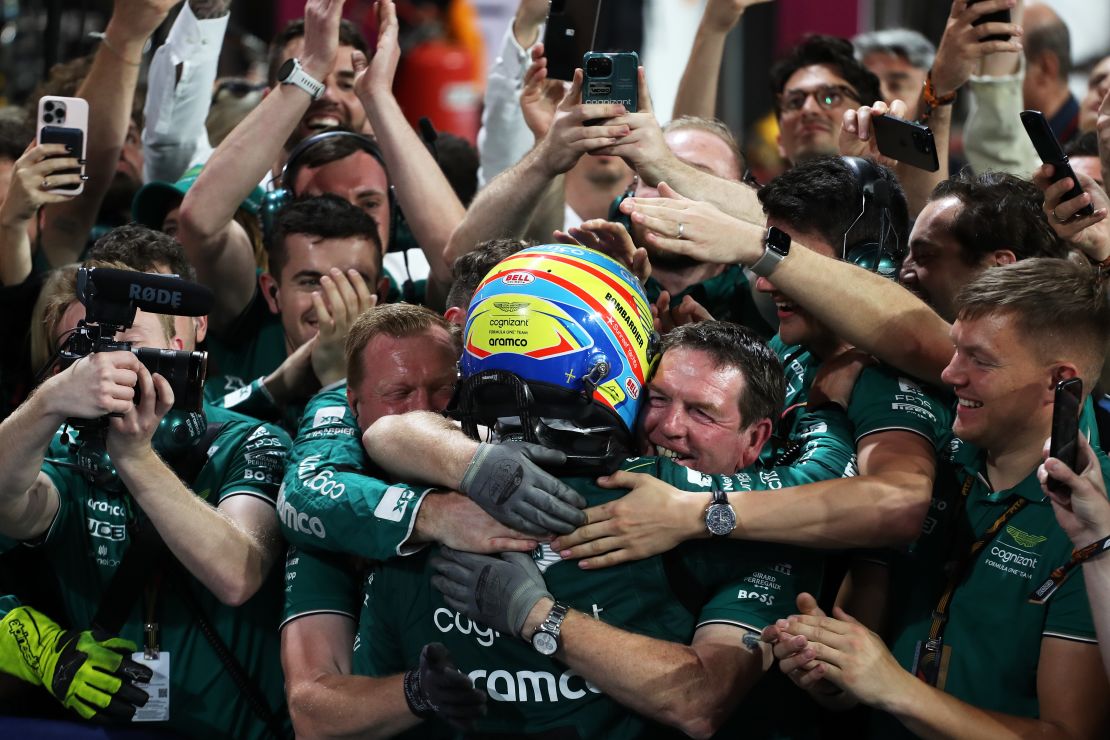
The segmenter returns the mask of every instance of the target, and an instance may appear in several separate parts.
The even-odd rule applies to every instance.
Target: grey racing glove
[[[524,442],[507,442],[499,444],[480,443],[460,483],[460,490],[500,523],[523,533],[532,535],[567,534],[586,523],[585,498],[542,469],[541,465],[560,465],[566,462],[565,453]]]
[[[440,591],[449,607],[504,634],[520,637],[524,623],[531,609],[543,598],[553,599],[536,564],[529,554],[508,552],[495,556],[472,554],[441,547],[440,553],[431,560],[435,573],[432,578],[432,585]]]
[[[421,650],[419,667],[412,669],[405,674],[403,680],[404,695],[411,711],[418,717],[425,718],[436,716],[462,730],[470,730],[477,719],[486,713],[486,694],[474,688],[469,677],[456,668],[446,647],[440,643],[428,643]]]

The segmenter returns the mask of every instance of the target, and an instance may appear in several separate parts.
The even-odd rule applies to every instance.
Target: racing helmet
[[[555,244],[524,249],[497,264],[480,283],[471,300],[463,333],[460,383],[453,410],[470,436],[477,437],[478,424],[495,429],[502,438],[521,439],[566,452],[569,466],[583,472],[609,468],[631,453],[634,429],[644,387],[655,365],[659,343],[648,301],[637,279],[617,262],[599,252],[581,246]]]

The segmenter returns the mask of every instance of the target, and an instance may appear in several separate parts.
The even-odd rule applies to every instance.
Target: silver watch
[[[545,619],[539,626],[531,638],[532,645],[536,651],[543,655],[548,656],[554,655],[558,651],[561,626],[569,610],[568,606],[556,602],[553,606]]]
[[[737,522],[735,511],[728,501],[727,495],[714,484],[712,500],[705,513],[705,522],[708,532],[715,537],[726,537],[735,529]]]
[[[788,254],[791,246],[791,238],[787,233],[771,225],[764,236],[764,251],[761,257],[749,267],[756,276],[769,277]]]
[[[319,99],[324,94],[325,85],[308,74],[301,65],[298,59],[290,58],[284,62],[278,72],[277,78],[279,82],[295,86],[305,91],[314,101]]]

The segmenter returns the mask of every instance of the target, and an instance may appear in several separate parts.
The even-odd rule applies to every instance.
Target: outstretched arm
[[[254,294],[255,264],[252,246],[247,233],[233,219],[236,209],[271,168],[280,155],[284,143],[308,109],[312,99],[308,93],[293,85],[280,85],[270,91],[263,100],[219,145],[182,203],[178,236],[198,274],[199,280],[214,290],[216,298],[210,318],[212,329],[218,331],[244,311]],[[338,44],[338,28],[344,0],[309,0],[305,8],[304,54],[300,62],[306,73],[317,80],[324,80],[333,66]]]
[[[730,31],[735,27],[748,7],[768,2],[770,0],[709,0],[705,7],[676,96],[673,111],[673,118],[692,116],[707,118],[715,118],[720,71],[726,41]]]
[[[51,265],[56,266],[76,261],[80,257],[105,195],[113,178],[131,121],[131,112],[145,43],[178,0],[116,0],[103,40],[96,52],[89,73],[75,95],[89,101],[88,138],[86,149],[88,182],[81,197],[47,207],[41,237],[42,246]]]

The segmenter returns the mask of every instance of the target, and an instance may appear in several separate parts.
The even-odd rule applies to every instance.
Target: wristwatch
[[[714,483],[712,500],[705,513],[705,521],[708,532],[715,537],[726,537],[735,529],[737,521],[735,511],[729,503],[726,494]]]
[[[558,651],[561,626],[569,610],[568,606],[556,602],[551,609],[545,620],[541,623],[531,638],[531,642],[536,651],[543,655],[548,656],[554,655]]]
[[[326,85],[307,74],[297,58],[290,58],[285,61],[278,71],[277,80],[283,84],[293,85],[307,92],[313,100],[317,100],[323,95]]]
[[[763,241],[764,245],[763,255],[749,267],[754,274],[763,277],[769,277],[781,262],[789,253],[792,238],[785,232],[771,225],[767,231]]]

